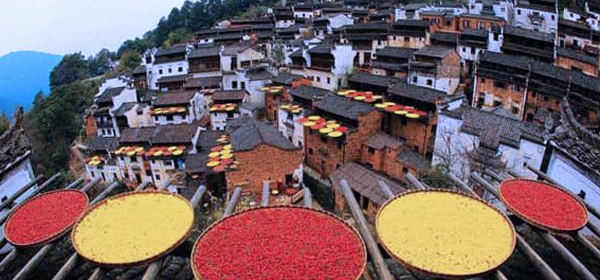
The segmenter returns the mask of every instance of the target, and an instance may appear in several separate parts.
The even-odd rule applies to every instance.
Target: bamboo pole
[[[14,277],[13,280],[22,280],[26,279],[29,275],[39,264],[45,257],[54,247],[56,243],[56,241],[45,245],[39,250],[36,253]],[[96,197],[91,203],[92,205],[103,198],[99,196],[109,194],[105,191]],[[83,188],[90,188],[101,180],[94,180]],[[112,184],[106,189],[115,188],[119,185],[116,181],[115,183]]]
[[[0,272],[3,272],[7,267],[17,256],[17,250],[13,249],[6,255],[0,263]]]
[[[303,193],[304,206],[310,208],[312,208],[313,207],[312,194],[311,190],[307,187],[304,187],[303,189],[304,195]]]
[[[72,189],[74,188],[83,182],[85,180],[81,177],[76,180],[72,182],[63,189]],[[80,190],[85,191],[83,188]]]
[[[93,187],[100,182],[100,178],[95,178],[89,182],[81,188],[81,191],[86,192],[90,190]]]
[[[270,186],[268,181],[265,181],[263,184],[261,206],[266,206],[269,204],[270,194]]]
[[[15,193],[0,204],[0,210],[2,210],[12,204],[17,198],[36,184],[43,178],[43,175],[40,175],[36,177],[31,181],[22,187]],[[56,175],[57,174],[53,175],[56,176]]]
[[[528,244],[524,238],[516,231],[517,246],[521,252],[525,255],[542,275],[545,279],[550,280],[561,280],[561,279],[533,248],[532,246]],[[473,194],[476,193],[461,180],[451,173],[447,173],[448,177],[461,189],[466,192]]]
[[[394,194],[386,183],[382,181],[379,181],[378,184],[379,187],[382,192],[386,198],[387,199],[389,199],[395,196]]]
[[[353,194],[351,189],[346,180],[340,180],[340,187],[343,194],[355,220],[362,237],[365,242],[368,252],[371,257],[376,272],[382,280],[394,280],[394,278],[386,264],[376,242],[367,225],[367,222]]]
[[[142,278],[142,280],[151,280],[155,279],[164,263],[164,258],[162,258],[158,260],[151,263],[147,268]],[[198,188],[191,199],[190,202],[194,210],[195,209],[196,209],[203,196],[206,191],[206,186],[202,185],[198,187]]]
[[[579,241],[579,243],[589,250],[596,258],[596,259],[600,260],[600,251],[594,244],[590,242],[590,240],[583,235],[581,231],[578,231],[578,232],[571,234],[574,235],[575,239]]]
[[[53,280],[62,280],[66,279],[66,278],[75,267],[79,259],[78,253],[74,252],[69,258],[63,265],[55,275],[52,279]],[[135,190],[136,191],[140,191],[146,188],[150,183],[150,181],[144,181],[143,183],[138,186]],[[107,195],[109,192],[113,190],[107,191]],[[98,195],[101,196],[102,194]]]
[[[535,230],[539,234],[540,234],[544,240],[546,240],[549,245],[562,256],[565,261],[584,279],[589,280],[597,280],[597,278],[563,245],[553,236],[549,233],[545,231]],[[482,178],[476,173],[472,173],[470,177],[479,183],[491,193],[498,198],[499,196],[497,191],[493,185]]]
[[[234,212],[239,199],[241,195],[242,189],[241,187],[236,187],[228,203],[224,212],[224,217],[226,217],[230,215]]]
[[[406,173],[406,176],[408,180],[415,188],[420,189],[425,189],[426,187],[417,179],[410,173]]]

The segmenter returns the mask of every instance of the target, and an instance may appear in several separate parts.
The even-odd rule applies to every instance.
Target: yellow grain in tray
[[[185,198],[164,192],[141,192],[110,198],[88,212],[76,225],[73,229],[72,240],[77,252],[83,257],[94,262],[110,265],[128,265],[146,261],[167,252],[179,243],[191,229],[194,221],[194,213],[192,207]]]
[[[503,215],[484,203],[473,198],[452,192],[428,190],[408,193],[397,197],[380,209],[376,223],[377,231],[382,242],[391,253],[401,261],[415,268],[440,276],[466,276],[475,275],[489,271],[504,263],[514,250],[515,242],[515,235],[513,226]]]

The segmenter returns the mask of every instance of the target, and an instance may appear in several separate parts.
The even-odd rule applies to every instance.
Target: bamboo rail
[[[43,175],[39,175],[36,177],[31,181],[22,187],[15,193],[0,204],[0,210],[2,210],[8,206],[21,195],[28,190],[43,178]]]
[[[544,240],[556,251],[560,254],[563,258],[583,279],[590,280],[598,280],[572,253],[553,236],[549,233],[545,231],[536,230],[534,231],[541,235]],[[484,179],[476,173],[472,173],[471,177],[485,188],[489,192],[497,198],[499,198],[498,192],[492,184]]]
[[[58,173],[57,173],[45,181],[37,188],[32,192],[31,197],[35,196],[36,195],[51,184],[52,183],[62,174]],[[4,223],[10,214],[10,210],[0,217],[0,225],[4,224]],[[10,200],[12,202],[11,203],[21,195],[24,191],[17,195],[17,193],[7,200],[5,203]]]
[[[367,222],[353,194],[351,189],[346,180],[340,180],[340,187],[343,194],[354,218],[358,227],[358,229],[365,242],[368,252],[371,257],[376,272],[382,280],[394,280],[394,278],[386,264],[376,242],[367,225]]]

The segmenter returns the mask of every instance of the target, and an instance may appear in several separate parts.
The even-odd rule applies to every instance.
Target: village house
[[[340,15],[338,14],[344,15],[348,17],[352,17],[352,9],[341,7],[332,6],[330,7],[324,7],[318,10],[319,15],[324,17],[331,16]]]
[[[226,129],[227,122],[231,120],[236,119],[240,117],[240,104],[232,103],[228,103],[224,104],[215,104],[211,105],[209,110],[210,122],[210,128],[213,130],[218,130],[222,131]]]
[[[376,50],[384,47],[386,41],[389,24],[378,22],[373,23],[357,24],[349,25],[344,27],[342,43],[348,43],[352,45],[352,49],[357,52],[354,58],[354,65],[358,67],[369,64]]]
[[[401,6],[396,8],[395,11],[395,17],[396,21],[405,20],[417,20],[421,19],[421,15],[422,11],[431,9],[429,5],[424,3],[412,3],[405,6]]]
[[[348,77],[348,88],[365,92],[369,91],[374,94],[381,95],[385,95],[389,88],[396,83],[403,79],[390,76],[384,76],[372,74],[364,72],[357,72]]]
[[[145,65],[138,65],[132,72],[132,76],[134,83],[134,87],[139,91],[147,90],[148,88],[148,83],[147,70]]]
[[[584,74],[579,71],[569,70],[560,67],[526,58],[489,52],[482,55],[476,69],[474,88],[473,106],[479,108],[493,108],[501,106],[521,119],[530,122],[535,122],[543,124],[548,117],[559,112],[560,108],[559,104],[563,97],[568,93],[573,103],[574,108],[583,123],[596,123],[599,119],[599,104],[594,98],[600,88],[599,80],[595,77]]]
[[[573,21],[561,19],[559,20],[558,39],[558,45],[561,47],[569,47],[575,49],[591,49],[596,50],[600,49],[600,31],[596,31],[590,28],[590,26],[585,22]]]
[[[460,16],[458,27],[459,25],[459,30],[472,29],[489,30],[493,27],[498,27],[505,26],[507,22],[504,18],[496,16],[484,14],[464,14]]]
[[[556,34],[558,30],[558,0],[517,0],[515,6],[513,16],[513,25],[522,28],[538,32],[548,33],[552,33]]]
[[[382,114],[369,104],[332,94],[327,94],[323,100],[315,103],[315,115],[328,120],[334,120],[339,124],[347,128],[347,132],[341,137],[337,138],[332,138],[310,128],[305,128],[304,133],[304,139],[305,169],[309,168],[322,178],[327,178],[332,172],[348,162],[360,160],[360,156],[362,143],[380,129],[381,124]]]
[[[120,130],[115,118],[114,112],[118,110],[124,103],[133,102],[137,102],[137,91],[126,81],[119,78],[114,78],[106,81],[99,87],[99,91],[94,98],[94,104],[86,118],[86,133],[92,136],[94,128],[96,130],[95,134],[104,137],[118,137],[120,134]]]
[[[432,34],[430,38],[430,41],[431,45],[441,46],[451,48],[457,48],[459,34],[458,33],[450,32],[445,32],[439,31],[437,32]]]
[[[354,19],[350,16],[343,14],[336,14],[338,15],[325,16],[314,19],[313,24],[314,36],[321,38],[325,38],[326,35],[330,35],[334,33],[334,30],[340,29],[344,26],[351,25],[354,23]]]
[[[206,106],[203,94],[196,91],[178,91],[158,94],[152,104],[151,112],[154,125],[158,125],[181,124],[185,123],[190,124],[203,118],[206,114]]]
[[[367,18],[369,22],[381,22],[390,23],[394,21],[393,17],[394,13],[392,10],[386,9],[381,9],[369,14]],[[353,12],[353,16],[357,16],[355,14],[357,13]]]
[[[142,102],[125,102],[118,108],[112,112],[112,116],[113,115],[116,122],[117,127],[121,128],[130,127],[146,127],[155,125],[152,116],[152,109],[150,105]]]
[[[225,197],[227,192],[227,185],[224,172],[216,172],[211,168],[207,166],[207,163],[211,161],[209,156],[213,147],[223,144],[219,143],[220,138],[226,135],[224,131],[217,131],[208,130],[204,131],[201,131],[197,143],[197,153],[189,154],[185,157],[185,170],[187,182],[186,186],[191,187],[195,187],[199,185],[205,185],[211,193],[211,195],[218,197]]]
[[[275,22],[275,28],[286,28],[294,24],[295,22],[295,16],[293,11],[293,7],[273,7],[275,8],[271,8],[272,12],[273,21]]]
[[[396,20],[390,29],[387,40],[388,42],[387,46],[396,47],[415,48],[417,49],[429,44],[430,40],[430,22],[423,20]]]
[[[197,143],[201,128],[196,124],[180,124],[178,125],[166,125],[142,128],[125,128],[119,140],[119,148],[112,152],[116,158],[118,168],[121,174],[122,181],[126,183],[129,187],[133,187],[145,181],[150,181],[155,185],[160,185],[170,180],[175,174],[183,171],[185,166],[184,160],[186,155],[197,153]]]
[[[226,171],[227,185],[227,190],[229,194],[237,187],[242,187],[243,192],[257,195],[261,195],[263,186],[267,181],[273,189],[277,188],[279,183],[285,186],[292,186],[294,180],[302,180],[302,149],[293,145],[290,141],[281,135],[274,126],[268,123],[258,121],[248,116],[243,116],[236,120],[231,121],[227,124],[235,159],[240,167],[235,170]]]
[[[353,193],[365,216],[370,223],[374,223],[379,209],[387,199],[385,195],[381,190],[379,186],[379,182],[383,182],[396,194],[406,191],[406,187],[356,162],[348,162],[332,173],[329,177],[332,183],[332,188],[334,192],[335,212],[341,214],[349,211],[344,197],[341,191],[340,180],[346,180],[351,188]]]
[[[488,51],[500,52],[513,55],[520,56],[530,57],[544,62],[553,63],[555,59],[555,35],[525,29],[511,26],[503,26],[505,27],[493,28],[488,41]]]
[[[112,182],[124,179],[122,173],[117,164],[117,160],[113,153],[119,146],[118,137],[94,137],[89,139],[85,145],[87,156],[85,160],[85,170],[89,179],[99,178],[104,182]]]
[[[471,77],[473,72],[474,67],[474,63],[478,62],[478,57],[480,53],[487,51],[488,43],[488,31],[480,29],[466,29],[462,31],[461,30],[458,40],[457,50],[461,58],[461,63],[463,67],[466,77]]]
[[[409,83],[442,91],[450,95],[455,94],[460,82],[460,58],[455,49],[438,46],[426,46],[413,53],[413,58],[409,63],[409,70],[408,79]]]
[[[220,88],[223,73],[221,67],[221,47],[219,46],[209,45],[211,46],[201,46],[192,50],[188,56],[189,70],[189,77],[184,87],[189,90],[198,90],[212,88]]]
[[[312,19],[314,18],[314,7],[310,5],[306,4],[297,4],[293,6],[293,10],[294,16],[295,18]]]
[[[595,31],[600,31],[600,3],[599,3],[592,1],[586,1],[585,4],[585,10],[586,12],[589,16],[586,20],[592,29],[597,30]]]
[[[375,54],[375,59],[372,60],[370,64],[370,73],[375,75],[390,76],[401,78],[405,78],[408,74],[408,68],[409,61],[416,49],[396,47],[386,47],[377,50]]]
[[[497,108],[491,111],[484,110],[466,106],[462,106],[457,109],[445,110],[440,113],[437,128],[432,164],[446,166],[450,172],[460,178],[467,179],[470,173],[475,171],[482,172],[484,168],[499,172],[512,171],[522,176],[532,178],[534,174],[526,168],[524,164],[540,168],[544,157],[545,145],[546,141],[544,127],[520,121],[513,115],[502,108]]]
[[[344,77],[352,71],[354,58],[357,52],[353,49],[351,45],[335,44],[336,45],[320,44],[307,50],[301,49],[290,55],[292,62],[290,66],[292,74],[300,75],[306,77],[311,80],[313,85],[331,91],[341,87]]]
[[[459,32],[460,17],[450,12],[438,11],[423,11],[421,14],[421,20],[430,21],[430,32],[433,34],[439,31],[446,32]]]
[[[507,0],[468,0],[469,15],[482,15],[490,17],[495,17],[503,19],[507,23],[511,23],[513,19],[514,7],[513,1]],[[467,16],[465,13],[461,17]]]
[[[163,91],[181,89],[187,80],[187,76],[189,68],[188,60],[188,55],[191,51],[193,47],[186,45],[177,45],[167,48],[153,49],[146,52],[144,55],[143,64],[147,70],[148,88],[152,90],[161,90]]]

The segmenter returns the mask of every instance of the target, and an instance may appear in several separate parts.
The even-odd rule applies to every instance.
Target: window
[[[482,78],[480,79],[482,84],[485,84],[486,83],[486,79],[484,78]]]
[[[372,154],[376,151],[372,148],[370,146],[368,149],[368,153],[371,154]]]
[[[469,20],[465,20],[463,23],[463,27],[465,28],[469,28],[470,26],[470,21]]]
[[[138,161],[137,157],[131,157],[131,162],[138,162]]]
[[[310,149],[309,147],[308,152],[311,156],[314,152],[315,151],[311,148]]]
[[[521,89],[520,85],[516,84],[513,86],[513,87],[515,91],[521,91]]]
[[[161,178],[159,174],[155,174],[155,176],[154,176],[156,180],[161,180]]]
[[[341,141],[337,141],[336,144],[337,148],[341,150],[343,146],[342,142]]]
[[[240,87],[241,89],[245,89],[246,87],[245,86],[245,82],[240,82]]]
[[[410,40],[410,39],[407,35],[405,38],[404,36],[404,41],[407,42],[411,41]]]
[[[476,48],[471,48],[471,54],[475,54],[476,50]]]
[[[418,79],[419,78],[415,76],[414,78],[413,76],[413,83],[417,83]]]
[[[168,167],[172,167],[173,165],[173,161],[171,160],[166,160],[165,162],[164,160],[164,165]]]
[[[408,172],[408,169],[405,167],[402,168],[402,173],[405,174],[409,173]]]
[[[432,79],[427,79],[427,85],[430,86],[434,83],[433,82]]]
[[[320,77],[316,77],[316,81],[319,82],[321,81],[321,78]]]
[[[362,209],[366,210],[368,209],[369,201],[366,197],[363,197],[362,200]]]
[[[520,15],[521,15],[521,10],[519,9],[517,9],[517,14]]]
[[[237,81],[232,81],[232,86],[230,86],[234,89],[237,89],[238,85]]]
[[[172,73],[172,69],[170,68],[168,68],[168,73]]]
[[[495,87],[500,88],[506,88],[506,84],[502,82],[497,82],[497,80],[494,84]]]
[[[169,121],[173,121],[173,115],[168,115],[167,117],[166,115],[166,120]]]
[[[331,78],[329,77],[327,77],[327,84],[331,84]]]
[[[159,74],[163,74],[163,70],[161,69],[159,69]]]
[[[466,47],[462,47],[462,51],[465,52],[466,52]]]
[[[555,15],[551,15],[551,20],[554,21],[555,19]]]

